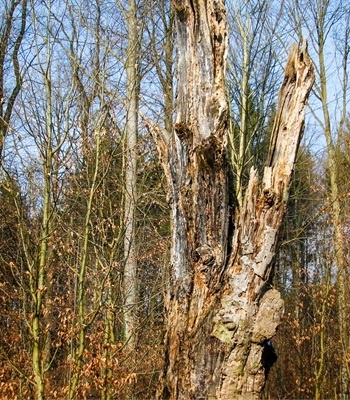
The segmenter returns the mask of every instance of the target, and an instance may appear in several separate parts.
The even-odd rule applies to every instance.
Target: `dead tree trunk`
[[[226,145],[228,108],[225,92],[225,58],[227,37],[226,12],[222,0],[193,1],[187,0],[174,0],[178,54],[176,112],[173,135],[150,126],[157,144],[169,185],[169,198],[172,206],[173,232],[170,292],[166,298],[167,318],[167,331],[165,339],[165,360],[158,397],[166,399],[254,399],[259,397],[264,386],[268,367],[265,356],[268,340],[273,336],[280,321],[283,305],[280,295],[269,284],[278,231],[285,212],[290,180],[301,135],[307,98],[314,80],[313,70],[305,45],[293,47],[287,64],[284,82],[281,91],[268,162],[261,183],[258,178],[256,170],[252,169],[241,209],[235,209],[229,196],[229,169]]]

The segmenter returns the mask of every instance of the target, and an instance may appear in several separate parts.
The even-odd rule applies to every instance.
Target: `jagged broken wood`
[[[262,180],[258,178],[257,171],[252,169],[241,209],[234,209],[229,194],[229,169],[226,144],[227,134],[228,105],[225,90],[225,60],[227,39],[226,11],[222,1],[193,2],[189,0],[173,1],[176,17],[176,34],[178,50],[176,117],[173,132],[165,132],[145,121],[155,140],[168,181],[169,199],[172,209],[172,243],[170,289],[166,297],[167,323],[164,366],[160,379],[158,398],[171,399],[258,399],[267,380],[263,354],[267,342],[275,333],[281,318],[283,303],[279,293],[269,285],[278,232],[285,212],[290,182],[303,126],[306,102],[314,80],[313,68],[304,42],[299,46],[293,46],[286,68],[285,78],[281,89],[269,155]]]

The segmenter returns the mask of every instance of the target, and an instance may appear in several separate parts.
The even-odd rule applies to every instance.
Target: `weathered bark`
[[[278,292],[268,285],[271,272],[278,231],[285,211],[290,180],[302,131],[306,101],[314,79],[313,70],[305,46],[294,47],[287,65],[285,79],[281,90],[269,161],[260,185],[256,170],[251,170],[250,179],[241,208],[233,213],[229,190],[229,170],[226,151],[228,105],[225,93],[226,13],[222,0],[197,1],[174,1],[178,52],[178,67],[176,109],[177,113],[172,137],[158,129],[152,129],[168,180],[173,221],[173,232],[170,292],[166,300],[168,322],[165,343],[165,361],[158,397],[174,399],[243,399],[258,398],[264,386],[268,365],[264,359],[268,340],[273,336],[280,321],[283,303]]]

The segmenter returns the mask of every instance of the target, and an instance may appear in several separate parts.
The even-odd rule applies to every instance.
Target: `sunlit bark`
[[[139,90],[140,82],[139,65],[139,50],[140,52],[137,13],[137,9],[135,0],[130,0],[128,11],[128,46],[126,63],[127,83],[127,94],[126,105],[127,111],[125,133],[125,155],[124,174],[125,178],[124,211],[124,278],[123,282],[124,300],[124,317],[125,341],[131,346],[135,339],[136,317],[137,289],[137,254],[135,238],[136,236],[136,215],[137,193],[136,181],[137,177],[137,148],[138,114]]]
[[[269,286],[269,282],[278,232],[285,210],[291,176],[302,131],[306,101],[314,79],[311,65],[305,45],[293,47],[286,69],[284,82],[281,91],[270,151],[271,155],[260,184],[255,168],[251,170],[248,186],[240,208],[230,215],[230,204],[226,145],[228,108],[225,87],[225,63],[227,34],[225,9],[222,1],[203,2],[174,1],[178,52],[176,118],[172,136],[154,127],[153,131],[168,180],[173,216],[173,234],[170,287],[166,303],[168,323],[165,344],[165,361],[158,397],[176,399],[191,398],[246,399],[259,398],[266,379],[262,357],[268,340],[273,336],[280,321],[283,303],[278,292]]]

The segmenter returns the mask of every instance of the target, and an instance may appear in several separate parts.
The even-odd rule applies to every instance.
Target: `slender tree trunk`
[[[93,175],[91,185],[89,189],[86,207],[86,211],[82,235],[83,239],[82,252],[79,268],[77,272],[77,291],[76,306],[78,311],[77,320],[77,331],[78,331],[76,343],[72,353],[72,358],[74,361],[74,369],[70,383],[68,397],[70,400],[75,398],[77,393],[80,381],[82,369],[84,365],[84,352],[86,348],[86,338],[87,330],[94,318],[92,312],[88,317],[87,308],[87,298],[86,293],[87,281],[86,277],[89,259],[89,246],[91,239],[91,221],[93,210],[93,203],[97,189],[101,182],[98,175],[101,167],[101,137],[102,133],[100,129],[97,129],[95,134],[96,138],[95,161],[93,168]]]
[[[178,52],[176,118],[173,135],[154,127],[153,132],[168,180],[172,207],[173,231],[170,291],[166,299],[168,325],[165,340],[165,360],[157,398],[174,399],[258,399],[265,383],[268,366],[266,355],[269,339],[273,336],[280,321],[283,305],[280,294],[269,286],[269,282],[278,231],[285,211],[290,180],[302,131],[306,100],[314,80],[313,69],[304,45],[300,48],[294,46],[287,65],[284,83],[281,90],[270,159],[260,185],[255,168],[251,170],[249,183],[240,208],[230,215],[229,174],[226,149],[228,106],[225,91],[225,62],[227,37],[226,12],[222,1],[195,2],[184,0],[174,2]]]
[[[12,0],[9,5],[7,13],[3,15],[3,23],[1,20],[0,32],[0,100],[0,165],[2,162],[2,156],[5,139],[10,126],[10,122],[16,99],[22,87],[23,78],[18,56],[23,39],[25,34],[27,18],[27,0],[20,2]],[[8,64],[6,65],[6,58],[9,54],[9,51],[11,51],[10,55],[12,63],[12,68],[14,76],[14,84],[9,94],[5,94],[5,90],[8,89],[6,79],[6,75],[10,76]],[[15,19],[14,14],[18,6],[22,6],[21,21],[20,28],[16,37],[17,38],[12,37],[13,27]],[[15,39],[13,48],[11,42]]]
[[[348,292],[348,269],[345,252],[345,238],[343,230],[343,221],[341,207],[340,191],[338,186],[337,165],[337,158],[334,140],[332,136],[331,121],[329,107],[327,85],[327,76],[324,52],[324,45],[325,41],[323,29],[319,34],[319,47],[318,52],[319,64],[320,96],[324,120],[323,128],[326,140],[328,159],[328,166],[330,197],[334,234],[334,256],[338,271],[338,306],[339,334],[341,342],[341,348],[342,358],[340,370],[341,386],[341,397],[348,400],[350,393],[350,376],[348,354],[350,347],[350,342],[348,318],[348,303],[349,299]]]
[[[101,375],[103,382],[103,386],[101,389],[101,400],[109,400],[112,398],[113,388],[113,359],[115,359],[115,354],[113,354],[113,349],[117,342],[116,331],[116,326],[118,325],[116,311],[120,307],[119,296],[116,292],[120,290],[118,284],[118,290],[115,286],[116,279],[115,262],[117,249],[121,241],[122,230],[119,230],[118,235],[112,239],[111,246],[111,250],[109,256],[109,265],[112,267],[108,277],[106,288],[106,305],[107,305],[104,318],[104,333],[103,346],[104,344],[103,356],[104,364],[102,368]]]
[[[115,335],[115,329],[116,321],[115,314],[113,311],[113,299],[110,286],[108,289],[108,296],[107,303],[109,308],[106,312],[105,316],[104,329],[104,337],[103,341],[104,347],[103,353],[104,365],[101,372],[101,376],[103,380],[103,386],[101,390],[101,400],[110,400],[112,397],[111,393],[112,385],[113,371],[111,367],[113,354],[111,350],[115,344],[116,340]]]
[[[47,280],[49,255],[49,244],[51,235],[53,214],[52,195],[53,158],[54,152],[52,141],[53,127],[52,117],[53,113],[52,100],[51,53],[50,41],[48,39],[46,53],[46,64],[41,71],[44,80],[46,100],[45,131],[46,129],[45,146],[43,152],[42,169],[44,185],[41,230],[41,236],[39,240],[38,253],[38,260],[34,264],[34,270],[31,271],[30,289],[33,301],[33,306],[34,310],[31,325],[33,343],[32,350],[32,361],[35,384],[36,384],[36,399],[41,400],[45,398],[45,374],[49,368],[50,350],[50,333],[46,331],[46,344],[44,347],[45,337],[45,332],[42,326],[44,319],[44,312],[50,311],[44,308],[45,304],[44,297],[47,293],[50,284]]]
[[[125,135],[125,192],[124,215],[124,227],[125,232],[124,241],[124,258],[125,262],[123,287],[124,293],[124,336],[129,345],[132,345],[135,339],[136,314],[135,310],[137,298],[137,255],[135,237],[136,228],[135,223],[136,199],[137,199],[136,188],[137,141],[138,119],[139,82],[140,80],[138,68],[139,50],[138,23],[136,13],[136,4],[135,0],[130,0],[128,14],[128,40],[127,63],[126,69],[127,73],[127,117]]]
[[[242,205],[244,193],[244,174],[249,156],[250,139],[249,136],[253,133],[248,131],[248,120],[249,88],[249,81],[251,56],[250,51],[252,46],[248,39],[248,34],[245,30],[246,26],[242,26],[241,33],[242,37],[243,57],[242,72],[240,104],[240,116],[237,137],[236,137],[233,126],[230,127],[228,137],[229,135],[229,141],[232,147],[231,156],[235,174],[235,194],[239,206],[241,207]]]
[[[314,400],[320,400],[322,395],[322,387],[325,378],[324,374],[326,366],[326,355],[327,351],[326,344],[326,325],[327,311],[329,301],[329,297],[331,288],[331,271],[327,271],[325,286],[323,297],[321,302],[321,306],[318,310],[320,313],[320,317],[319,348],[319,357],[316,364],[315,369],[315,381],[314,388],[315,386],[315,391]]]

